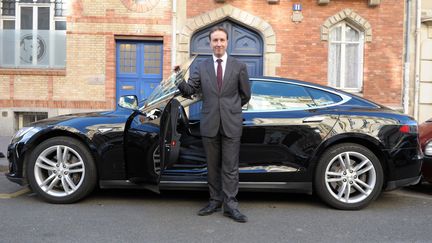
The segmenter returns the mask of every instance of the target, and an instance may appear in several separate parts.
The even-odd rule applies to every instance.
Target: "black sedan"
[[[316,193],[324,202],[338,209],[361,209],[377,198],[382,191],[418,183],[422,159],[418,138],[418,126],[413,118],[362,98],[332,88],[295,80],[269,77],[251,78],[252,98],[243,109],[244,122],[240,158],[240,190]],[[187,74],[187,64],[179,72],[161,83],[147,100],[139,103],[135,96],[120,97],[118,107],[115,111],[65,115],[40,121],[22,129],[15,134],[8,148],[9,170],[8,179],[21,185],[27,184],[42,198],[51,203],[72,203],[86,196],[97,186],[104,188],[143,188],[158,192],[164,189],[207,189],[206,159],[203,150],[199,128],[200,118],[189,119],[186,111],[191,104],[199,101],[200,97],[182,97],[176,89],[176,83]]]

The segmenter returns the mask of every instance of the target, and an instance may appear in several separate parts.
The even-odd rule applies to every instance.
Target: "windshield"
[[[166,79],[161,81],[160,83],[153,91],[145,101],[144,108],[150,106],[163,100],[171,99],[175,94],[179,92],[177,88],[178,84],[183,80],[188,78],[189,73],[189,69],[193,62],[196,58],[196,55],[195,55],[181,65],[179,67],[178,71],[173,71],[170,76]]]

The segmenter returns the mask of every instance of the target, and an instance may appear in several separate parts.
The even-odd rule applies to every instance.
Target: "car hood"
[[[55,126],[53,125],[66,126],[71,126],[81,123],[89,125],[108,123],[109,124],[114,123],[125,122],[130,115],[134,111],[120,108],[114,111],[89,112],[85,113],[79,113],[62,115],[53,117],[35,122],[30,124],[29,126],[38,127]]]

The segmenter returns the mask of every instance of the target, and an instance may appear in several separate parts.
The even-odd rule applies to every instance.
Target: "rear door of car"
[[[241,181],[296,181],[304,179],[312,155],[332,129],[339,116],[333,114],[331,106],[343,101],[343,97],[321,90],[292,83],[254,79],[252,83],[252,97],[244,114],[244,120],[240,159],[240,175]]]

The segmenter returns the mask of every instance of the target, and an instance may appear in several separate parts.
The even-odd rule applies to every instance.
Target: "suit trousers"
[[[210,197],[210,203],[215,204],[219,204],[223,203],[224,209],[238,209],[238,203],[236,196],[238,192],[239,178],[239,161],[240,137],[227,137],[223,131],[222,125],[221,123],[219,131],[215,137],[202,137],[202,139],[207,161],[208,181]]]

